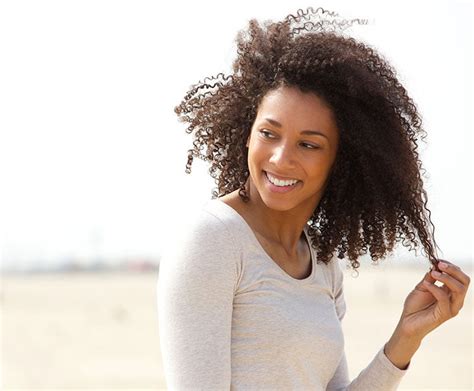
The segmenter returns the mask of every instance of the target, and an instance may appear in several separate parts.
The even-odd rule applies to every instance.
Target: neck
[[[301,240],[304,235],[303,231],[314,210],[318,204],[321,197],[318,194],[317,199],[313,197],[291,209],[285,210],[276,210],[269,207],[265,204],[251,180],[250,179],[247,188],[250,200],[246,203],[246,207],[252,218],[257,233],[271,243],[282,246],[288,255],[292,256],[296,254],[301,245]]]

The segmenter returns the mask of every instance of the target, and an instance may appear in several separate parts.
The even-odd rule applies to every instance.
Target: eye
[[[320,149],[320,147],[319,146],[306,143],[304,143],[300,144],[305,146],[305,148],[310,149]]]
[[[263,134],[264,137],[267,138],[272,138],[274,137],[270,137],[267,135],[272,135],[271,133],[265,130],[260,130],[260,133]]]
[[[274,139],[277,137],[270,132],[262,129],[258,131],[263,135],[264,138],[269,139]],[[301,145],[303,145],[305,149],[311,149],[315,150],[320,149],[322,148],[320,146],[307,143],[301,143]]]

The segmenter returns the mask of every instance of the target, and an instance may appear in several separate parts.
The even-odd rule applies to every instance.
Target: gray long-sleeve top
[[[166,382],[170,390],[321,390],[382,391],[396,390],[407,369],[399,369],[385,355],[382,347],[364,370],[351,382],[349,378],[341,322],[346,310],[343,292],[343,272],[336,257],[328,265],[316,263],[316,251],[311,247],[312,267],[311,275],[304,279],[296,279],[290,276],[269,257],[242,216],[231,207],[218,199],[209,201],[184,229],[171,236],[175,239],[168,242],[160,262],[157,292],[160,345]],[[306,226],[304,231],[309,242]]]

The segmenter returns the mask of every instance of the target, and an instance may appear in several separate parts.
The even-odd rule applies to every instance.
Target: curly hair
[[[231,75],[218,74],[192,85],[182,101],[175,109],[180,121],[188,123],[186,133],[194,133],[193,148],[189,150],[186,172],[190,173],[194,156],[210,163],[209,172],[218,187],[212,191],[212,198],[220,197],[238,189],[243,202],[249,201],[246,184],[249,176],[246,144],[261,100],[270,91],[282,86],[298,87],[302,92],[312,92],[325,101],[335,114],[340,140],[335,162],[324,194],[308,222],[312,248],[316,248],[318,261],[328,263],[336,252],[341,259],[347,256],[356,273],[359,266],[358,257],[369,252],[373,261],[377,261],[393,251],[395,242],[400,242],[411,251],[422,244],[422,250],[437,270],[437,259],[435,252],[434,228],[420,171],[424,171],[417,150],[417,141],[426,137],[417,108],[405,89],[397,79],[395,70],[375,49],[345,34],[344,30],[354,23],[365,24],[364,20],[356,19],[348,20],[340,18],[338,14],[319,8],[315,10],[308,8],[305,13],[302,9],[278,22],[266,21],[260,25],[255,19],[249,20],[248,30],[241,30],[236,37],[237,57],[233,63]]]

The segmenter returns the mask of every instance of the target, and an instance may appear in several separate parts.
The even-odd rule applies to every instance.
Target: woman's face
[[[335,160],[339,137],[333,112],[319,97],[312,93],[304,93],[294,87],[283,86],[269,92],[261,102],[247,143],[248,151],[248,164],[251,182],[268,208],[282,211],[292,209],[298,206],[306,206],[314,209],[321,198],[332,166]],[[275,181],[276,178],[285,182]]]

